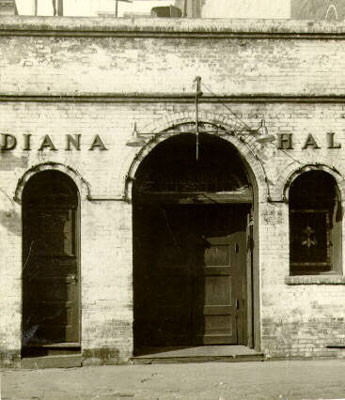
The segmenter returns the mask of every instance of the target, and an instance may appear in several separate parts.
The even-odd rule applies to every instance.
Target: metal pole
[[[38,0],[34,0],[34,15],[37,16],[38,10]]]
[[[195,105],[195,125],[196,145],[196,159],[198,162],[199,158],[199,117],[198,100],[202,93],[201,92],[200,86],[201,84],[201,77],[197,76],[195,79],[196,81],[196,86]]]

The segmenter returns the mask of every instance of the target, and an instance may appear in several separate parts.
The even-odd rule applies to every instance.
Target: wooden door
[[[246,333],[247,308],[246,297],[247,292],[246,271],[246,207],[237,206],[216,208],[212,207],[202,211],[205,215],[203,226],[199,228],[203,238],[203,246],[202,257],[194,266],[196,278],[194,284],[194,342],[200,344],[243,344],[246,340]]]
[[[78,199],[76,191],[69,179],[61,173],[40,173],[29,185],[23,203],[23,346],[71,343],[79,344],[79,284],[78,229]]]
[[[243,278],[240,273],[241,268],[240,261],[240,253],[245,245],[242,234],[228,235],[230,236],[212,237],[206,238],[208,245],[205,250],[204,259],[204,264],[198,266],[199,271],[196,283],[195,314],[195,339],[196,343],[205,344],[238,344],[242,335],[241,329],[242,317],[240,310],[245,307],[243,295]]]

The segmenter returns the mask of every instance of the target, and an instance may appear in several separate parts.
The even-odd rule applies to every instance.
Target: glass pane
[[[309,212],[299,211],[290,213],[291,250],[291,262],[296,263],[329,263],[328,238],[328,217],[327,212],[320,212],[314,211]]]

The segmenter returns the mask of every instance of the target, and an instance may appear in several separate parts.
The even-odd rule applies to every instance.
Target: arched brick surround
[[[254,198],[253,211],[253,239],[256,244],[253,250],[253,267],[251,289],[250,288],[252,307],[251,312],[252,318],[250,322],[252,335],[249,339],[251,347],[254,345],[256,349],[260,349],[261,344],[260,305],[261,303],[260,296],[259,237],[259,209],[266,204],[270,197],[268,182],[268,178],[266,174],[265,168],[261,160],[261,152],[262,146],[256,142],[256,136],[247,130],[240,130],[233,121],[223,116],[210,113],[200,113],[199,117],[199,121],[204,129],[200,129],[200,132],[208,133],[224,140],[232,144],[238,152],[248,173],[248,177],[253,187]],[[142,162],[158,144],[174,136],[183,134],[185,128],[189,125],[186,131],[190,134],[191,130],[195,125],[195,117],[194,113],[180,113],[165,118],[145,128],[145,132],[150,132],[141,134],[139,128],[139,136],[145,139],[145,144],[140,148],[132,148],[132,157],[127,157],[131,160],[128,163],[127,175],[124,184],[124,197],[125,201],[132,202],[132,188],[136,173]],[[209,132],[206,125],[211,125]]]
[[[283,202],[288,202],[289,194],[289,190],[293,181],[300,175],[305,172],[316,170],[321,170],[328,173],[333,176],[336,181],[341,194],[342,202],[344,202],[344,198],[343,194],[345,189],[345,179],[343,175],[336,169],[334,167],[332,168],[324,164],[308,164],[301,166],[297,162],[293,162],[284,169],[278,178],[273,190],[271,190],[271,195],[272,201]]]
[[[90,187],[86,180],[80,176],[80,174],[70,167],[63,164],[52,162],[48,162],[33,166],[27,171],[24,174],[18,182],[14,195],[14,199],[17,203],[21,204],[22,198],[23,190],[25,186],[29,179],[37,173],[44,171],[51,170],[56,170],[61,172],[69,176],[73,180],[76,185],[78,189],[80,198],[85,199],[90,196]]]
[[[212,125],[226,132],[221,138],[231,143],[239,152],[247,168],[250,175],[252,175],[252,184],[257,186],[256,188],[260,199],[267,200],[270,196],[269,194],[268,181],[265,170],[258,153],[260,147],[256,142],[255,137],[247,131],[240,131],[236,126],[232,120],[225,116],[206,112],[199,114],[199,122]],[[179,134],[174,128],[181,125],[195,122],[195,116],[193,112],[183,112],[170,115],[146,128],[146,131],[151,133],[142,135],[146,139],[146,144],[135,153],[127,170],[128,171],[124,185],[124,199],[131,202],[132,196],[132,183],[138,168],[143,159],[160,143],[169,138]]]

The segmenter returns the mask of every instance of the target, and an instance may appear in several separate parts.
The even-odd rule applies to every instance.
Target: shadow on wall
[[[0,225],[4,227],[7,231],[17,236],[21,236],[21,218],[19,214],[13,209],[13,205],[11,197],[0,187]],[[1,163],[0,171],[12,171],[17,168],[23,169],[27,167],[28,161],[26,157],[18,157],[7,151],[0,152],[0,157],[2,158]]]
[[[10,210],[0,210],[0,225],[4,227],[8,232],[17,236],[21,236],[21,219],[19,213],[12,209],[8,209]]]
[[[12,171],[17,168],[27,168],[28,164],[28,159],[26,156],[20,157],[13,155],[12,152],[8,151],[0,151],[1,162],[0,167],[0,171]]]

